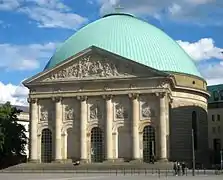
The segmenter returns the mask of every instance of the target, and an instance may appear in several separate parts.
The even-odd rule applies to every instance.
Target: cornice
[[[118,90],[100,91],[90,91],[72,92],[73,91],[65,92],[61,91],[56,93],[57,92],[51,92],[53,93],[46,92],[31,94],[30,95],[31,98],[46,98],[61,97],[70,97],[91,96],[97,96],[114,95],[120,95],[137,94],[154,94],[158,92],[162,93],[165,92],[169,93],[171,92],[167,89],[151,89],[145,88],[143,89],[133,89],[135,90],[130,89]]]

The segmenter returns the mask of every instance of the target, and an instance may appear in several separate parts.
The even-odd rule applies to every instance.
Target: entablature
[[[146,88],[148,89],[141,89],[127,90],[129,91],[124,90],[112,91],[113,90],[105,91],[101,91],[95,92],[97,91],[91,92],[60,92],[48,93],[50,92],[42,93],[31,94],[30,93],[29,98],[34,99],[32,98],[40,99],[44,99],[58,97],[66,98],[77,97],[85,97],[83,96],[92,97],[99,96],[112,95],[116,96],[117,95],[125,95],[129,96],[129,94],[153,94],[157,96],[159,93],[164,94],[164,93],[169,95],[170,98],[171,94],[171,90],[162,88],[158,89],[150,89]]]

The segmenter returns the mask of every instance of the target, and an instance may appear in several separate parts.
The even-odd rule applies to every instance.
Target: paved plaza
[[[214,178],[216,180],[222,180],[223,176],[221,175],[204,175],[194,176],[194,177],[190,175],[186,176],[177,176],[179,177],[173,176],[167,176],[169,177],[164,176],[152,175],[151,174],[145,175],[124,175],[126,176],[119,174],[121,175],[109,174],[82,174],[62,173],[0,173],[0,180],[95,180],[137,180],[146,180],[167,179],[172,180],[185,179],[189,179],[194,180],[192,179],[199,180],[210,180]]]

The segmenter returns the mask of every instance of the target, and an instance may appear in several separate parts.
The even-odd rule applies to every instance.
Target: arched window
[[[197,114],[194,110],[192,113],[192,127],[194,134],[193,133],[194,137],[194,147],[196,151],[197,149]]]
[[[46,163],[50,163],[52,160],[52,134],[51,130],[47,128],[48,129],[44,129],[42,130],[41,145],[41,162]]]

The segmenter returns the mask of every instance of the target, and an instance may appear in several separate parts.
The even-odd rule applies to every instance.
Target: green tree
[[[16,123],[18,122],[18,117],[17,117],[22,111],[13,106],[8,102],[0,106],[0,158],[4,158],[21,155],[25,153],[25,147],[27,143],[26,130],[24,126],[20,124]]]

